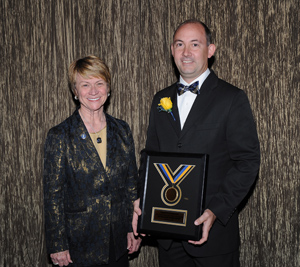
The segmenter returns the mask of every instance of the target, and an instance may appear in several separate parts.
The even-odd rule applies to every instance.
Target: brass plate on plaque
[[[186,226],[186,222],[187,212],[186,210],[168,209],[165,208],[153,207],[152,212],[152,220],[150,220],[154,223],[159,223],[173,225],[182,226]]]

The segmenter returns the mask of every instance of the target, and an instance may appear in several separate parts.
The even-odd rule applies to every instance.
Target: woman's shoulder
[[[129,130],[130,132],[130,128],[127,122],[121,119],[117,118],[114,117],[106,113],[106,117],[107,123],[108,125],[114,128],[123,129],[127,131]]]
[[[62,134],[69,131],[76,126],[74,125],[77,124],[78,119],[77,117],[76,110],[73,114],[60,123],[56,125],[50,129],[48,134]]]

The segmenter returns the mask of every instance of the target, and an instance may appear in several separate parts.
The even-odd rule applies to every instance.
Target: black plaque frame
[[[202,226],[195,226],[194,222],[203,212],[205,196],[206,181],[206,177],[208,161],[208,154],[202,154],[167,153],[146,151],[146,167],[144,189],[140,204],[142,214],[139,218],[139,232],[146,234],[155,235],[162,238],[168,238],[186,240],[200,240]]]

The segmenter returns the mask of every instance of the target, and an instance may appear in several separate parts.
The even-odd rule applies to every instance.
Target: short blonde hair
[[[85,78],[89,78],[93,77],[98,78],[102,78],[108,85],[108,89],[110,92],[111,81],[111,77],[110,72],[108,67],[105,63],[104,61],[97,57],[92,55],[89,55],[89,56],[76,60],[70,64],[68,74],[69,83],[71,87],[72,92],[75,94],[76,82],[76,75],[79,74],[83,77]]]

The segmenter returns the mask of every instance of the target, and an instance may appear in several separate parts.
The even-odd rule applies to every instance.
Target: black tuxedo
[[[209,155],[208,175],[205,206],[216,215],[217,219],[210,231],[208,241],[199,247],[183,241],[185,249],[190,255],[198,257],[210,256],[232,252],[237,250],[239,246],[239,232],[237,207],[248,193],[256,178],[259,169],[260,159],[259,143],[255,125],[247,96],[244,92],[220,79],[212,71],[201,87],[200,94],[196,98],[182,130],[181,130],[177,104],[177,86],[174,84],[157,93],[154,97],[151,109],[149,125],[147,135],[146,149],[155,151],[168,152],[199,153],[205,153]],[[168,112],[160,112],[157,108],[162,97],[171,97],[173,105],[172,109],[176,122]],[[170,248],[171,240],[159,240],[160,245],[166,249]]]

